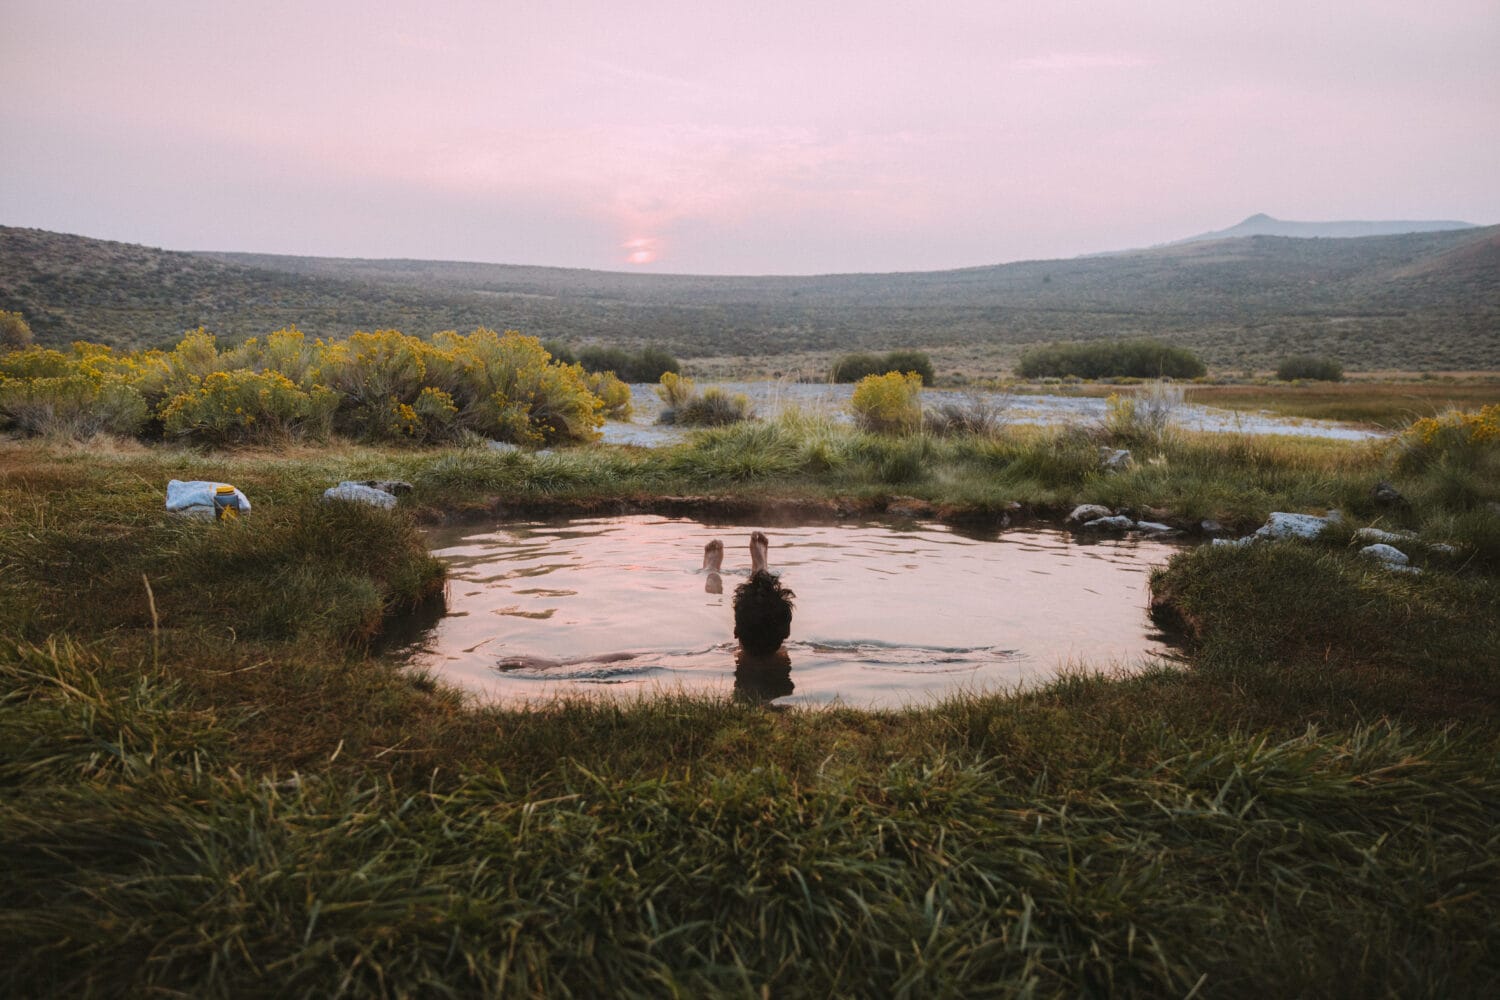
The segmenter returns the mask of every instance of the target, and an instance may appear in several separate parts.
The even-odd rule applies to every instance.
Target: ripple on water
[[[1053,529],[1013,530],[978,539],[942,525],[902,521],[793,526],[772,530],[771,565],[797,595],[792,638],[773,664],[737,662],[732,619],[732,589],[748,570],[749,526],[644,515],[439,529],[429,533],[434,552],[450,564],[447,613],[409,638],[402,657],[467,688],[508,701],[602,692],[630,696],[657,691],[722,691],[782,703],[896,706],[964,690],[1010,688],[1051,678],[1063,665],[1126,666],[1171,653],[1145,615],[1147,574],[1182,545],[1146,538],[1084,539]],[[700,569],[704,544],[717,537],[726,545],[720,593]]]

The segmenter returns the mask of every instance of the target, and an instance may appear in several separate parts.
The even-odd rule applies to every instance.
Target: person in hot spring
[[[754,531],[750,540],[751,570],[749,578],[737,587],[734,594],[735,635],[743,652],[754,657],[769,657],[779,649],[789,635],[795,596],[768,568],[768,538],[762,531]],[[722,593],[722,582],[719,577],[723,555],[723,543],[714,539],[705,546],[704,567],[709,576],[704,588],[711,593]]]

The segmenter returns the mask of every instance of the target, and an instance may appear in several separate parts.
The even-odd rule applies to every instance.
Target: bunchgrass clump
[[[987,395],[964,394],[945,398],[926,409],[923,418],[923,426],[927,432],[941,436],[949,436],[961,434],[988,436],[995,434],[1004,426],[1005,413],[1010,401]]]
[[[718,427],[742,422],[754,418],[753,408],[744,394],[730,394],[717,387],[712,387],[700,393],[690,379],[670,373],[662,375],[656,390],[665,407],[656,421],[661,424],[697,427]]]
[[[1105,431],[1115,442],[1129,446],[1160,448],[1173,432],[1177,415],[1183,404],[1184,390],[1180,385],[1159,380],[1145,384],[1129,395],[1111,394],[1106,401]]]

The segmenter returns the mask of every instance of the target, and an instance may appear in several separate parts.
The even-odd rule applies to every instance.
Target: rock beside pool
[[[1216,536],[1224,534],[1226,530],[1220,522],[1210,519],[1206,519],[1200,522],[1199,529],[1201,533],[1207,536]]]
[[[1397,545],[1414,540],[1418,537],[1414,532],[1406,531],[1391,531],[1370,527],[1363,527],[1355,531],[1352,536],[1354,540],[1373,545],[1378,544],[1389,546]]]
[[[1299,539],[1308,540],[1315,539],[1327,528],[1342,521],[1341,517],[1334,512],[1327,516],[1322,516],[1282,512],[1274,512],[1269,515],[1268,522],[1255,532],[1255,537],[1265,540]]]
[[[1403,566],[1409,564],[1409,557],[1402,551],[1388,544],[1378,543],[1359,549],[1359,555],[1366,558],[1373,559],[1386,564]]]
[[[1147,521],[1138,521],[1135,526],[1136,530],[1147,534],[1160,535],[1179,534],[1179,530],[1168,524],[1159,522]]]
[[[1378,543],[1359,549],[1359,556],[1373,560],[1393,571],[1409,573],[1421,573],[1420,567],[1409,565],[1409,557],[1402,551],[1390,545]]]
[[[323,501],[338,501],[359,503],[386,509],[394,508],[398,502],[394,494],[367,485],[363,482],[345,481],[323,492]]]
[[[1083,504],[1074,508],[1065,520],[1065,523],[1075,525],[1113,516],[1114,511],[1107,507],[1096,504]]]
[[[1376,505],[1391,509],[1409,509],[1410,505],[1409,501],[1389,482],[1381,481],[1372,488],[1371,497]]]
[[[1081,526],[1085,530],[1129,531],[1136,528],[1136,522],[1124,515],[1112,515],[1093,519],[1086,522]]]
[[[1258,541],[1295,540],[1314,540],[1327,528],[1343,520],[1337,511],[1330,511],[1327,516],[1280,512],[1271,513],[1266,523],[1252,534],[1238,539],[1213,538],[1212,545],[1242,547]]]

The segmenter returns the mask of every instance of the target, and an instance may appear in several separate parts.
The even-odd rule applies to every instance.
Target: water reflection
[[[752,568],[747,542],[754,526],[639,516],[438,529],[428,535],[435,552],[450,564],[447,610],[403,648],[406,660],[472,689],[512,701],[594,693],[631,696],[671,690],[716,691],[762,702],[891,706],[919,702],[959,689],[1008,688],[1053,677],[1061,665],[1129,666],[1168,650],[1145,614],[1147,572],[1181,547],[1175,543],[1127,537],[1082,542],[1061,531],[1025,529],[992,533],[912,521],[785,526],[771,530],[772,562],[799,597],[790,635],[775,666],[736,659],[731,594]]]
[[[779,698],[793,694],[795,687],[791,677],[791,661],[789,653],[783,648],[770,655],[756,655],[739,648],[735,656],[734,693],[737,700],[758,704],[768,704]]]

